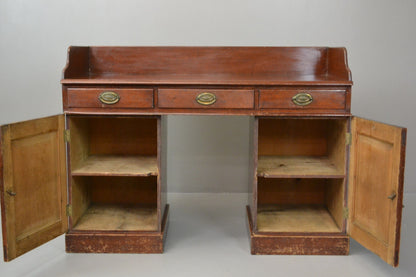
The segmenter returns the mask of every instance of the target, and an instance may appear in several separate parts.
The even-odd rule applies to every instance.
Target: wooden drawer
[[[67,92],[68,102],[68,107],[87,108],[153,108],[153,89],[144,89],[122,88],[68,88]]]
[[[158,108],[191,108],[225,109],[250,109],[254,108],[254,90],[246,89],[237,89],[233,90],[219,89],[159,89],[158,94]]]
[[[259,108],[264,109],[322,109],[339,110],[346,109],[346,100],[347,92],[343,89],[311,89],[307,90],[291,89],[265,89],[260,91]]]

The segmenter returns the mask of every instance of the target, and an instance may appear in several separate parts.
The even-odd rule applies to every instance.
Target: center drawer
[[[248,89],[158,89],[158,108],[187,108],[196,109],[200,108],[217,109],[224,109],[228,108],[235,109],[250,109],[254,108],[254,90]]]

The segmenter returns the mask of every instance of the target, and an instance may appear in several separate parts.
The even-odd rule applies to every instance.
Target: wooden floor
[[[343,178],[344,174],[343,170],[338,168],[328,157],[322,156],[259,156],[258,163],[257,175],[262,177],[283,178],[314,178],[318,177],[333,178]]]
[[[80,219],[74,228],[76,230],[87,230],[110,231],[116,230],[117,231],[153,231],[157,230],[157,208],[148,206],[133,206],[92,204]]]
[[[324,206],[316,205],[283,206],[277,205],[263,205],[258,208],[257,223],[258,231],[263,232],[337,232],[341,231],[326,208]]]
[[[158,174],[157,161],[157,156],[128,156],[106,155],[90,155],[81,165],[81,166],[72,170],[72,175],[75,176],[155,176]]]

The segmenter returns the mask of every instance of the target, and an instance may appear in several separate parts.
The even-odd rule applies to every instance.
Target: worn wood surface
[[[287,233],[269,233],[259,234],[254,232],[252,216],[249,208],[247,205],[247,220],[250,237],[250,242],[251,254],[260,255],[348,255],[349,251],[349,238],[347,235],[339,233],[298,233],[298,234],[286,232]]]
[[[79,231],[75,230],[66,234],[66,252],[73,253],[163,253],[164,247],[164,242],[166,238],[168,225],[169,205],[166,206],[162,223],[162,228],[160,232],[146,232],[124,231],[120,231],[116,232],[112,231],[108,232]]]
[[[258,192],[257,176],[258,156],[258,117],[250,117],[249,122],[249,166],[248,171],[249,169],[248,194],[248,199],[247,203],[251,210],[251,214],[253,215],[254,219],[254,227],[253,225],[254,230],[257,230],[256,221],[257,212]]]
[[[91,108],[103,108],[107,109],[118,108],[153,108],[153,89],[149,88],[148,89],[130,88],[121,88],[108,87],[104,88],[69,88],[67,91],[67,98],[66,102],[68,107]],[[120,98],[118,102],[114,104],[103,104],[99,99],[100,94],[107,91],[114,92],[118,94]]]
[[[4,209],[4,215],[2,219],[3,228],[7,231],[3,232],[4,240],[4,259],[8,261],[42,244],[63,233],[67,230],[67,218],[65,212],[67,200],[65,150],[63,135],[64,125],[64,117],[61,115],[2,126],[3,181],[2,201]]]
[[[72,176],[154,176],[158,175],[157,158],[156,156],[131,156],[109,155],[90,155],[76,168],[72,169]]]
[[[158,120],[158,170],[159,172],[157,182],[157,188],[158,190],[157,195],[158,199],[157,203],[158,209],[158,230],[161,230],[162,226],[162,222],[164,215],[165,208],[167,204],[168,185],[167,184],[167,148],[168,142],[167,138],[168,134],[168,120],[167,116],[161,116]]]
[[[73,229],[78,230],[88,230],[92,231],[96,230],[105,231],[154,231],[158,230],[158,217],[156,205],[152,206],[137,205],[125,205],[103,204],[93,204],[87,209]]]
[[[403,188],[404,160],[406,129],[360,118],[353,117],[352,122],[352,140],[349,179],[349,212],[348,233],[361,244],[379,256],[390,265],[397,266],[399,247]]]
[[[323,178],[321,177],[330,178],[342,178],[345,176],[341,167],[337,167],[328,157],[324,156],[259,156],[257,174],[259,177],[272,178]]]
[[[91,200],[90,187],[89,179],[81,177],[71,177],[70,180],[71,186],[68,188],[70,189],[69,196],[69,202],[72,207],[72,215],[68,217],[70,218],[69,230],[71,230],[77,223],[82,216],[91,204]]]
[[[340,232],[340,230],[329,212],[324,205],[258,205],[257,226],[258,232],[316,232],[329,232],[331,233]]]
[[[344,199],[345,199],[345,188],[346,190],[345,182],[345,178],[341,179],[328,179],[326,188],[325,193],[325,201],[326,207],[340,230],[345,233],[346,231],[346,225],[344,213],[347,204]]]

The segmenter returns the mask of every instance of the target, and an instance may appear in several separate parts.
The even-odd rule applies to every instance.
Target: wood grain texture
[[[336,89],[329,90],[324,88],[316,88],[312,89],[260,89],[259,109],[296,109],[300,110],[317,109],[330,109],[335,110],[339,109],[342,110],[346,109],[346,91],[341,89],[338,90]],[[291,99],[299,93],[306,93],[310,94],[313,99],[311,103],[307,105],[303,106],[297,105]]]
[[[92,231],[96,230],[105,231],[154,231],[158,230],[158,221],[157,206],[129,205],[99,204],[90,205],[74,227],[73,230],[88,230]]]
[[[311,47],[88,47],[88,58],[85,57],[85,51],[79,52],[75,46],[70,47],[67,69],[64,73],[63,84],[113,84],[117,83],[130,84],[174,84],[211,85],[215,84],[224,85],[247,85],[318,84],[326,85],[337,84],[352,85],[346,58],[346,52],[344,48]],[[76,67],[71,64],[79,64],[87,60],[88,66]]]
[[[73,253],[163,253],[164,247],[164,242],[166,238],[168,225],[169,205],[167,205],[165,209],[162,224],[162,230],[159,232],[138,232],[130,231],[108,232],[74,231],[67,233],[65,238],[66,246],[66,252]]]
[[[328,185],[326,179],[318,179],[312,178],[308,179],[292,178],[258,178],[257,185],[258,183],[257,192],[257,202],[259,206],[272,204],[281,205],[321,205],[325,204],[325,196]]]
[[[321,177],[330,178],[342,178],[345,176],[341,168],[336,166],[328,157],[324,156],[260,156],[258,162],[257,176],[268,178],[323,178]]]
[[[60,115],[2,126],[3,179],[3,187],[2,200],[5,213],[3,220],[3,228],[6,228],[4,251],[4,259],[8,261],[42,244],[63,233],[67,230],[67,218],[65,212],[65,207],[67,202],[65,148],[63,137],[64,123],[64,117]]]
[[[349,179],[349,212],[348,232],[351,236],[365,247],[375,253],[392,266],[398,266],[398,251],[399,247],[401,218],[403,186],[405,135],[406,129],[369,120],[353,117],[352,122],[352,140]]]
[[[328,179],[326,188],[325,193],[325,203],[328,210],[340,230],[345,233],[346,231],[346,227],[344,214],[344,210],[347,206],[345,199],[344,201],[345,195],[345,178],[341,179]]]
[[[106,88],[68,88],[67,93],[67,107],[92,108],[102,108],[106,109],[119,108],[153,108],[153,89],[125,88],[119,88],[110,87]],[[117,93],[121,99],[117,103],[113,104],[106,104],[102,103],[99,99],[100,94],[107,91],[111,91]]]
[[[158,175],[157,156],[130,156],[108,155],[90,155],[76,168],[72,169],[72,176],[154,176]]]
[[[271,234],[273,233],[258,234],[253,231],[253,223],[250,209],[247,205],[247,220],[250,237],[250,242],[251,254],[258,255],[348,255],[349,251],[349,237],[344,234],[326,234],[322,233],[316,234],[307,234],[279,233]]]
[[[8,261],[8,252],[7,254],[8,244],[7,239],[9,235],[8,236],[7,223],[8,219],[6,219],[6,210],[5,196],[4,181],[4,177],[3,148],[3,139],[4,141],[3,127],[0,126],[0,195],[1,215],[2,235],[3,255],[4,261]]]
[[[340,232],[340,230],[325,206],[321,205],[260,205],[258,208],[257,222],[258,232],[300,232],[309,233],[317,232],[322,233],[326,232],[333,233]]]
[[[259,118],[259,141],[258,152],[259,156],[323,156],[327,155],[328,143],[327,135],[330,130],[328,128],[328,120],[324,119],[293,119],[265,118]]]
[[[100,154],[117,155],[148,155],[157,156],[157,117],[94,117],[89,120],[89,143],[90,155]]]
[[[158,230],[161,230],[162,226],[162,222],[164,215],[163,213],[167,204],[168,185],[167,184],[167,163],[168,127],[168,120],[167,116],[161,116],[158,120],[158,168],[159,172],[158,177],[158,190],[157,195],[158,199],[157,203],[158,207]]]
[[[258,158],[258,117],[250,117],[249,120],[249,166],[248,171],[249,169],[248,194],[248,199],[247,203],[250,208],[254,218],[254,230],[257,230],[256,221],[257,212],[258,192],[257,174]]]
[[[194,108],[205,109],[254,109],[254,90],[231,89],[227,90],[211,89],[158,89],[158,108],[185,108],[190,109]],[[206,92],[215,95],[216,99],[215,103],[208,105],[201,105],[196,100],[198,95]]]
[[[117,204],[126,205],[124,204],[132,205],[136,204],[157,205],[157,176],[141,177],[125,177],[95,176],[93,177],[76,177],[79,178],[84,178],[89,188],[89,196],[92,203],[103,204]]]

